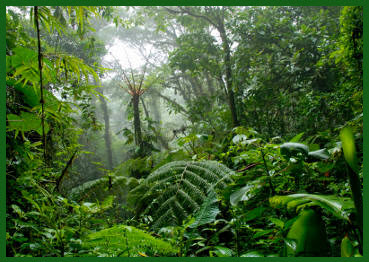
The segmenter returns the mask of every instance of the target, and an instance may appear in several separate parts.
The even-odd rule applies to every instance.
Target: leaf
[[[169,243],[151,236],[149,233],[131,226],[123,225],[116,225],[116,226],[99,231],[88,235],[86,240],[83,243],[83,247],[87,249],[92,249],[96,247],[101,247],[100,251],[117,255],[118,251],[125,250],[129,250],[131,256],[140,256],[139,252],[150,250],[152,251],[154,255],[169,256],[174,256],[178,251],[177,247]],[[123,252],[121,256],[128,256],[128,252]],[[125,244],[128,243],[128,246]]]
[[[281,220],[277,218],[272,218],[274,217],[268,219],[270,220],[270,221],[278,227],[282,229],[284,228],[285,223]]]
[[[217,198],[215,193],[212,189],[198,211],[195,213],[194,218],[195,216],[195,221],[188,227],[193,228],[195,228],[202,225],[215,221],[216,217],[220,212],[220,211],[217,204]]]
[[[219,246],[217,246],[213,247],[217,250],[211,251],[214,253],[219,257],[230,257],[235,253],[230,249],[225,247]]]
[[[8,126],[9,130],[14,130],[22,132],[36,131],[38,134],[42,135],[42,130],[41,119],[38,118],[35,114],[22,111],[20,116],[13,114],[9,114],[7,115],[8,121]],[[45,121],[45,133],[49,132],[49,127],[47,123]]]
[[[345,159],[349,165],[355,173],[359,173],[359,164],[356,151],[354,136],[351,129],[349,128],[345,128],[341,130],[340,134],[340,138],[342,142],[342,146],[344,154]]]
[[[298,154],[301,154],[306,157],[307,156],[309,151],[308,146],[305,145],[300,143],[293,143],[289,142],[281,145],[280,148],[281,153],[285,158],[289,159],[289,158],[298,156]]]
[[[6,84],[14,87],[14,89],[21,93],[22,93],[22,97],[25,103],[32,108],[33,108],[40,105],[41,96],[40,95],[40,89],[38,88],[34,88],[33,86],[18,84],[13,80],[8,80],[7,79]],[[43,92],[45,104],[45,109],[54,111],[58,111],[60,104],[60,102],[49,90],[43,89]]]
[[[298,134],[289,141],[291,142],[299,142],[302,137],[304,134],[304,132],[302,132]]]
[[[255,196],[255,194],[257,194],[256,190],[261,188],[262,186],[260,179],[259,179],[252,182],[249,182],[249,184],[245,186],[231,194],[230,199],[230,201],[231,205],[235,206],[236,205],[241,201],[247,201],[251,198]]]
[[[286,245],[287,256],[326,256],[328,252],[329,248],[326,232],[325,226],[323,221],[318,213],[311,209],[307,209],[302,211],[299,215],[297,219],[292,226],[287,235],[287,240],[292,240],[296,241],[296,245]],[[286,243],[292,243],[291,241]]]
[[[14,204],[12,205],[11,206],[15,213],[16,212],[21,218],[23,216],[23,212],[20,207]]]
[[[341,257],[353,257],[354,253],[354,248],[352,243],[348,237],[349,236],[346,236],[342,239],[341,244]]]
[[[263,216],[263,214],[266,209],[265,207],[261,206],[256,208],[255,208],[250,211],[249,210],[247,214],[246,212],[245,221],[246,222],[247,222]]]
[[[264,257],[264,255],[258,251],[250,251],[252,252],[248,252],[246,253],[241,255],[240,257]]]
[[[247,140],[247,136],[242,134],[237,134],[239,135],[234,136],[232,140],[233,143],[236,144],[237,144],[245,140]]]
[[[312,162],[316,161],[325,160],[329,159],[329,155],[327,149],[323,148],[325,149],[322,149],[314,151],[308,153],[308,162]]]
[[[274,230],[275,229],[270,229],[266,230],[263,230],[258,232],[253,235],[254,238],[258,238],[265,235],[272,233]]]
[[[288,210],[295,210],[298,212],[302,207],[307,205],[312,206],[318,206],[322,208],[326,211],[335,216],[341,219],[349,221],[349,215],[354,209],[354,204],[351,198],[338,197],[334,195],[325,195],[303,194],[292,194],[294,195],[280,196],[275,196],[269,199],[270,205],[275,208],[279,208],[287,206]]]
[[[145,205],[145,212],[153,217],[154,222],[151,228],[158,229],[163,226],[180,225],[186,217],[199,211],[206,199],[210,202],[208,193],[216,189],[225,188],[229,182],[232,182],[231,175],[235,173],[225,166],[215,161],[174,161],[160,167],[154,171],[146,178],[144,182],[130,192],[131,196],[136,195],[139,199],[139,205]]]

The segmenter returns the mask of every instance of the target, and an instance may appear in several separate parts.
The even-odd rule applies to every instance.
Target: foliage
[[[84,242],[84,248],[94,250],[90,256],[112,256],[116,257],[123,256],[134,257],[145,256],[143,257],[152,256],[174,256],[178,251],[175,247],[164,241],[156,238],[152,236],[148,233],[131,226],[123,225],[116,225],[116,226],[92,233],[87,236],[87,241]]]
[[[215,221],[216,216],[220,213],[220,211],[216,204],[217,203],[217,199],[216,195],[214,191],[210,191],[210,192],[205,200],[196,213],[194,214],[195,220],[192,224],[189,225],[190,228],[195,228],[208,223]]]
[[[334,196],[327,196],[308,194],[291,194],[293,195],[281,196],[275,196],[269,199],[269,201],[272,207],[276,208],[287,207],[288,212],[294,212],[299,213],[299,211],[305,208],[317,206],[321,207],[325,211],[341,219],[348,220],[346,221],[350,222],[349,215],[353,211],[354,207],[352,200],[349,198],[341,198]]]
[[[328,243],[326,235],[326,230],[324,226],[324,223],[319,214],[318,214],[312,209],[306,209],[301,212],[296,220],[291,227],[287,235],[286,244],[286,256],[305,256],[310,257],[315,256],[326,256],[328,251]]]
[[[199,162],[179,161],[175,161],[160,167],[148,176],[143,183],[132,191],[133,194],[140,195],[139,200],[142,204],[146,204],[145,213],[153,216],[154,222],[152,228],[158,228],[162,226],[176,225],[181,224],[184,218],[198,210],[207,198],[208,194],[214,190],[224,188],[231,180],[230,176],[233,172],[223,165],[215,161],[203,161]]]
[[[276,6],[272,7],[210,6],[126,7],[58,6],[27,7],[15,6],[6,9],[6,256],[103,257],[175,256],[196,257],[233,257],[324,256],[360,257],[363,253],[363,34],[363,6],[323,7]],[[143,67],[130,64],[129,56],[137,52],[145,63]],[[116,58],[116,47],[126,54],[129,66]],[[122,80],[127,82],[121,89]]]

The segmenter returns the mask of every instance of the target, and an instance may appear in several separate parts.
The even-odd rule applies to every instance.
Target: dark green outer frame
[[[369,165],[369,140],[366,134],[369,136],[369,93],[368,89],[369,81],[369,0],[257,0],[235,0],[231,1],[221,0],[159,0],[155,1],[143,0],[128,0],[124,1],[112,0],[0,0],[0,50],[1,54],[0,67],[0,154],[0,262],[7,261],[15,261],[44,262],[42,261],[65,262],[117,261],[140,262],[138,261],[160,262],[165,261],[172,262],[179,261],[183,262],[192,261],[200,262],[215,261],[219,262],[222,261],[259,261],[289,262],[312,261],[339,262],[353,261],[360,262],[369,261],[369,223],[365,222],[369,217],[369,194],[367,193],[369,189],[368,181]],[[150,6],[155,5],[161,5],[173,6],[182,5],[200,5],[266,6],[364,6],[364,58],[363,62],[364,82],[363,100],[364,132],[364,191],[363,198],[364,206],[364,257],[358,258],[342,258],[338,257],[320,258],[309,258],[303,257],[289,258],[285,257],[267,258],[210,258],[206,257],[188,258],[171,258],[167,257],[159,258],[95,258],[91,257],[77,258],[59,258],[55,257],[43,258],[33,258],[29,257],[21,258],[6,257],[6,240],[5,205],[6,193],[5,168],[6,156],[5,152],[6,146],[5,135],[6,117],[5,100],[6,102],[5,83],[5,18],[6,6],[25,6],[38,5],[42,6],[71,5],[87,5],[94,6],[105,5],[118,6],[122,5]]]

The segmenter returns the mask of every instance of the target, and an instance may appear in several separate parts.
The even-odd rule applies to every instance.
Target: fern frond
[[[150,234],[134,227],[125,225],[118,225],[111,228],[105,229],[88,235],[86,240],[83,242],[86,249],[93,249],[100,248],[99,253],[104,253],[110,256],[128,256],[138,257],[140,252],[149,256],[175,256],[178,252],[177,248],[169,243],[151,236]]]
[[[104,177],[86,182],[79,186],[72,189],[70,193],[71,200],[79,201],[94,201],[98,200],[100,201],[104,199],[109,195],[114,195],[125,194],[129,189],[134,188],[139,184],[138,180],[132,177],[118,176],[112,177],[112,186],[111,190],[107,193],[107,191],[109,184],[109,177]]]
[[[189,215],[199,210],[209,193],[225,187],[228,183],[232,181],[231,177],[233,171],[221,164],[215,161],[203,161],[199,162],[189,161],[174,161],[158,168],[148,176],[140,187],[144,185],[149,188],[142,196],[141,201],[146,201],[150,200],[150,203],[146,203],[146,213],[151,215],[154,219],[153,228],[158,228],[164,226],[181,224],[184,219]],[[132,191],[138,191],[138,188]]]
[[[98,195],[98,191],[108,185],[108,178],[105,177],[97,179],[86,182],[79,186],[72,189],[70,193],[70,197],[74,200],[79,201],[82,199],[90,198],[94,198],[97,199],[99,194]]]

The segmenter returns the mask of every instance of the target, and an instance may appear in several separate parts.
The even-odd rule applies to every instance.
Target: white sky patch
[[[137,69],[141,67],[145,64],[145,61],[139,52],[135,49],[129,46],[123,42],[117,39],[114,39],[114,42],[112,46],[108,47],[108,54],[103,57],[103,59],[104,63],[108,64],[112,62],[114,63],[116,59],[117,60],[123,69],[128,69],[132,67],[132,69]]]

